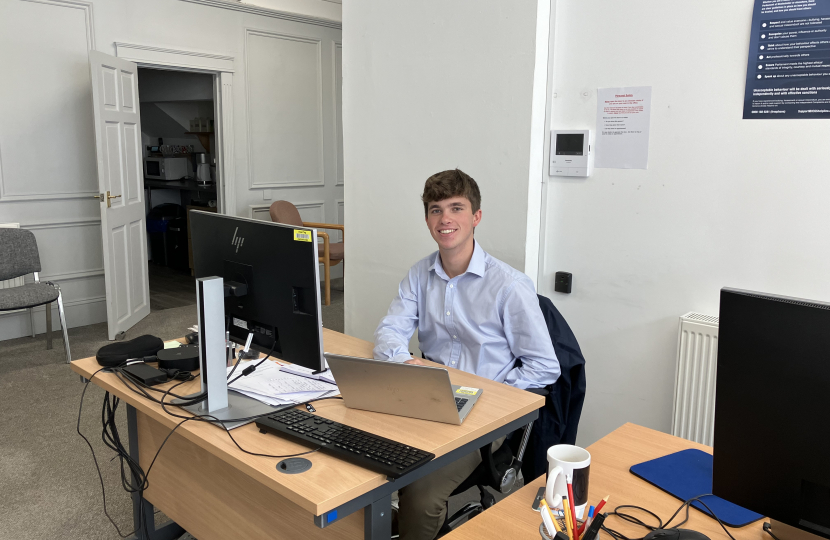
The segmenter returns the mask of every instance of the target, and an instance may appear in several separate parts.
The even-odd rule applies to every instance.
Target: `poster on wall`
[[[594,167],[598,168],[647,169],[651,100],[651,87],[602,88],[597,90],[597,120]]]
[[[743,119],[774,118],[784,119],[803,118],[830,118],[830,0],[755,0],[751,30],[743,115]]]

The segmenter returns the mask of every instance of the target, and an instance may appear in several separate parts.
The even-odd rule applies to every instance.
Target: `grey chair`
[[[8,228],[0,228],[0,282],[34,273],[34,282],[15,287],[0,289],[0,312],[24,309],[29,309],[32,329],[32,337],[35,337],[34,317],[32,308],[45,304],[47,333],[47,349],[52,349],[52,320],[51,303],[57,301],[65,348],[66,362],[70,363],[71,357],[65,315],[60,288],[57,284],[50,282],[41,282],[38,275],[41,268],[36,240],[32,232],[24,229]]]

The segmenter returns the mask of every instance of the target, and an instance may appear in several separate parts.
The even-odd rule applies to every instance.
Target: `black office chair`
[[[465,481],[454,490],[451,496],[461,494],[474,486],[478,487],[480,494],[480,500],[467,503],[452,516],[448,516],[439,532],[438,537],[448,533],[456,528],[464,522],[493,506],[496,502],[495,497],[485,488],[488,486],[506,495],[521,486],[518,478],[522,470],[523,458],[535,423],[530,423],[522,429],[511,433],[494,453],[490,443],[479,450],[482,458],[482,462]],[[550,393],[547,388],[528,389],[528,391],[540,395],[546,396]]]
[[[585,361],[575,337],[568,324],[549,299],[539,295],[538,299],[561,370],[560,376],[556,383],[545,388],[527,390],[546,397],[545,405],[540,411],[539,418],[521,430],[511,433],[496,452],[492,452],[489,444],[480,449],[483,461],[466,480],[454,490],[451,496],[464,492],[476,485],[481,493],[480,500],[468,503],[445,521],[438,536],[442,536],[495,504],[495,497],[486,489],[486,485],[501,493],[508,494],[519,486],[516,481],[520,470],[525,482],[531,481],[547,471],[547,449],[556,444],[575,444],[577,430],[585,394]]]

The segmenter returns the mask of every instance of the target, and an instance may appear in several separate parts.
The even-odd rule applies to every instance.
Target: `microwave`
[[[179,180],[186,176],[189,176],[188,165],[188,157],[146,157],[144,160],[144,176],[148,179],[154,179],[170,181]]]

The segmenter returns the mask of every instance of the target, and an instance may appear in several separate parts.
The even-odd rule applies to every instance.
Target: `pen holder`
[[[552,536],[548,535],[544,523],[540,523],[539,532],[543,540],[555,540]],[[563,530],[567,530],[566,529],[564,518],[556,518],[559,524]],[[578,519],[577,522],[580,527],[584,521]],[[597,533],[597,540],[601,537],[601,531]]]

